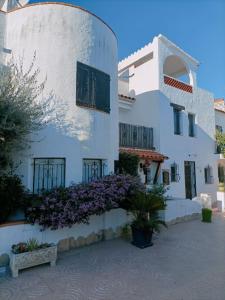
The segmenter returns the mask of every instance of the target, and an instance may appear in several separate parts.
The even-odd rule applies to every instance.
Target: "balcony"
[[[153,142],[153,128],[145,127],[143,126],[120,123],[119,126],[119,141],[120,147],[132,148],[143,149],[147,149],[151,150],[154,149]]]
[[[193,89],[192,86],[187,84],[183,82],[173,78],[166,75],[164,75],[164,83],[167,85],[169,85],[173,87],[184,91],[189,93],[193,93]]]

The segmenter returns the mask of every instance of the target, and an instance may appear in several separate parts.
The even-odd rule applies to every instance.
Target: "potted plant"
[[[202,222],[211,223],[212,219],[212,210],[208,208],[203,208],[202,211]]]
[[[43,243],[41,244],[40,245],[36,239],[31,239],[26,242],[22,242],[12,246],[12,251],[10,261],[10,267],[12,274],[13,277],[18,277],[18,272],[19,270],[27,268],[46,263],[50,263],[51,266],[54,266],[56,262],[57,256],[57,246],[53,244]]]
[[[133,220],[131,224],[132,238],[132,244],[140,248],[145,248],[153,245],[152,240],[152,236],[155,232],[159,232],[161,225],[166,227],[166,223],[160,219],[158,214],[160,210],[164,210],[166,207],[165,199],[164,195],[165,191],[164,187],[161,186],[157,187],[153,187],[151,191],[145,192],[138,192],[129,202],[131,203],[127,205],[129,213],[130,211],[133,216]]]

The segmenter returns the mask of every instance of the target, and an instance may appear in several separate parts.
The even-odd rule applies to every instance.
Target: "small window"
[[[106,164],[104,160],[98,159],[84,159],[83,162],[83,182],[86,183],[96,180],[97,180],[105,176],[106,166]]]
[[[77,69],[76,92],[76,105],[93,108],[109,113],[110,111],[110,76],[103,72],[84,64],[77,62]]]
[[[174,134],[179,135],[181,135],[181,110],[177,109],[178,108],[173,108],[174,120]]]
[[[188,116],[189,126],[189,135],[190,137],[194,137],[195,135],[195,116],[194,114],[190,114],[189,112]]]
[[[64,187],[65,185],[65,158],[34,158],[34,162],[33,183],[33,192],[39,194],[44,191],[47,191],[57,187]]]
[[[218,125],[216,125],[216,130],[221,133],[223,132],[222,126]]]
[[[163,184],[165,185],[169,185],[170,184],[169,171],[167,170],[163,170],[162,173]]]
[[[171,182],[178,182],[179,180],[179,172],[178,165],[174,162],[171,166]]]
[[[219,183],[224,183],[225,181],[225,176],[224,167],[222,165],[218,165],[218,175]]]
[[[213,182],[213,180],[212,167],[208,165],[208,166],[204,168],[205,183],[208,184],[212,184]]]

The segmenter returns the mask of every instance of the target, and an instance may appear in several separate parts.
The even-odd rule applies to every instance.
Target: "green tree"
[[[32,141],[31,134],[41,129],[46,123],[45,119],[48,109],[47,98],[45,101],[42,96],[41,96],[46,82],[38,83],[39,70],[34,70],[34,66],[35,56],[28,70],[24,71],[23,64],[21,61],[18,65],[12,61],[6,66],[2,65],[0,67],[0,171],[6,170],[13,160],[13,153],[26,149]]]
[[[217,130],[216,131],[216,136],[217,152],[220,153],[221,153],[225,155],[225,133],[221,132]]]
[[[118,168],[119,173],[122,174],[129,174],[133,176],[137,176],[138,175],[138,171],[139,157],[135,154],[128,153],[124,152],[121,152],[119,155]]]

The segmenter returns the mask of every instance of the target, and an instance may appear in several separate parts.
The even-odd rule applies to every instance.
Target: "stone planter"
[[[55,245],[53,246],[37,250],[30,252],[26,252],[18,254],[14,254],[14,253],[11,254],[10,263],[10,267],[12,274],[13,277],[18,277],[18,272],[19,270],[27,268],[46,263],[50,263],[51,266],[55,266],[57,257],[57,246]]]

